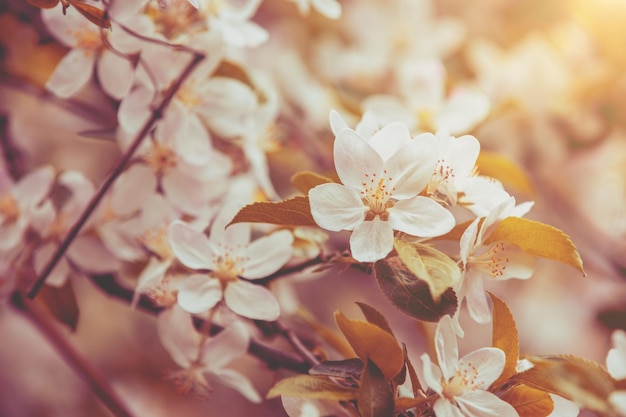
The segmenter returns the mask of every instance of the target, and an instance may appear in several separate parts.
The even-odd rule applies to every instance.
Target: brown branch
[[[281,322],[277,321],[276,325],[280,333],[301,356],[305,359],[309,366],[313,366],[318,365],[320,361],[304,344],[297,335],[293,331],[282,324]]]
[[[131,146],[120,157],[116,162],[109,174],[69,232],[53,256],[48,262],[28,293],[28,297],[32,299],[35,297],[48,276],[52,271],[64,254],[70,245],[118,176],[123,172],[127,164],[133,156],[135,152],[149,132],[153,129],[155,123],[162,118],[164,112],[176,93],[184,82],[190,75],[195,67],[203,60],[205,56],[199,52],[195,52],[191,61],[185,68],[182,73],[170,87],[167,91],[163,99],[158,107],[152,111],[151,117],[147,120],[133,141]]]
[[[22,156],[22,154],[11,139],[8,126],[8,115],[0,115],[0,145],[7,170],[12,179],[15,181],[22,177],[25,172],[24,162]]]
[[[54,347],[58,353],[62,356],[69,365],[90,388],[107,409],[116,417],[131,417],[133,416],[127,408],[120,397],[114,391],[106,379],[70,344],[54,322],[50,318],[37,304],[24,298],[17,291],[12,298],[12,304],[20,310],[38,329]]]

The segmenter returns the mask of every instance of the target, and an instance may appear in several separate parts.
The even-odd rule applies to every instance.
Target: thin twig
[[[52,258],[51,258],[34,284],[28,294],[29,298],[33,299],[36,295],[48,276],[52,271],[64,254],[81,229],[113,183],[124,170],[127,164],[133,156],[135,152],[149,132],[153,129],[155,122],[162,118],[163,113],[182,84],[190,75],[195,67],[203,60],[205,56],[198,52],[194,52],[193,58],[181,74],[167,91],[162,101],[158,107],[152,111],[151,117],[145,122],[142,128],[136,136],[131,145],[120,157],[105,180],[82,213],[80,217],[72,227]]]
[[[323,255],[319,255],[316,257],[308,260],[298,264],[283,268],[268,276],[263,278],[254,280],[255,284],[266,285],[271,282],[279,278],[295,273],[301,272],[306,269],[313,266],[319,265],[327,261],[328,257]]]
[[[36,326],[57,351],[86,384],[88,384],[94,393],[107,409],[116,417],[131,417],[133,416],[121,399],[115,392],[105,378],[71,345],[59,330],[56,325],[42,309],[33,302],[23,298],[17,291],[12,298],[12,304],[25,314]]]
[[[297,335],[293,331],[282,324],[281,322],[277,321],[276,325],[279,330],[281,335],[286,338],[286,339],[290,344],[305,360],[310,366],[314,366],[319,364],[320,360],[307,348]]]

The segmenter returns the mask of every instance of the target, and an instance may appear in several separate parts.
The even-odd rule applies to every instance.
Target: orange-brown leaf
[[[36,7],[46,9],[55,7],[59,2],[61,0],[27,0],[30,4]]]
[[[546,417],[554,410],[554,402],[548,393],[544,391],[528,387],[522,384],[518,384],[505,391],[500,398],[513,406],[521,417]]]
[[[311,214],[310,206],[308,197],[299,196],[290,199],[278,202],[259,202],[253,203],[242,208],[235,216],[230,224],[245,222],[258,223],[267,223],[279,225],[302,226],[317,226]]]
[[[394,379],[402,369],[404,365],[404,354],[402,349],[394,337],[386,331],[374,324],[365,321],[348,319],[339,312],[335,312],[335,318],[339,327],[357,356],[365,363],[369,359],[379,368],[388,381]]]
[[[336,383],[326,376],[299,375],[294,377],[284,379],[278,382],[267,394],[267,398],[274,398],[282,395],[287,396],[308,398],[323,399],[338,401],[343,400],[347,401],[357,398],[357,390],[353,388],[347,387]]]
[[[506,188],[510,188],[531,196],[534,192],[532,184],[527,175],[521,167],[509,158],[497,153],[485,151],[481,151],[476,163],[479,173],[483,175],[498,179]]]
[[[575,246],[567,235],[560,230],[552,226],[535,221],[527,219],[515,217],[509,217],[501,220],[484,244],[500,241],[505,241],[516,245],[529,254],[565,263],[574,267],[584,274],[584,271],[581,258]]]
[[[317,186],[326,183],[330,183],[334,181],[330,178],[310,171],[302,171],[294,174],[291,178],[291,182],[294,187],[304,194],[308,194],[309,190]]]
[[[503,350],[506,356],[506,360],[504,369],[501,376],[491,385],[495,387],[507,381],[515,372],[516,366],[519,356],[519,337],[515,321],[506,303],[491,293],[489,293],[492,301],[493,307],[492,345]]]

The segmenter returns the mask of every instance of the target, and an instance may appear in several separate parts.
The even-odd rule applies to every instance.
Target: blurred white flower
[[[610,349],[607,355],[606,362],[606,366],[609,373],[612,377],[618,380],[626,379],[626,333],[622,330],[615,330],[612,335],[612,340],[613,348]],[[610,394],[609,401],[616,411],[626,417],[626,390],[616,390]]]

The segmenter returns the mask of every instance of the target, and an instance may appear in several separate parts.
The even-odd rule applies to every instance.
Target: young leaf
[[[505,241],[516,245],[529,254],[565,263],[574,267],[585,274],[580,256],[576,248],[568,236],[563,232],[556,228],[536,221],[515,217],[509,217],[501,220],[484,244],[500,241]]]
[[[320,323],[312,313],[304,308],[300,308],[297,312],[298,317],[308,324],[319,336],[342,356],[347,357],[353,356],[354,352],[345,340],[340,333]]]
[[[501,375],[491,386],[495,387],[502,384],[515,374],[516,366],[519,356],[519,337],[515,321],[506,303],[491,293],[489,293],[493,306],[493,314],[492,345],[503,350],[506,356],[506,361],[504,369]]]
[[[533,187],[531,182],[523,169],[510,159],[506,157],[496,153],[485,151],[481,151],[476,163],[479,173],[483,175],[497,179],[502,182],[505,188],[511,188],[527,195],[534,195]]]
[[[245,222],[258,223],[267,223],[279,225],[306,226],[317,226],[311,214],[308,197],[299,196],[290,199],[278,202],[259,202],[253,203],[242,208],[235,216],[230,224]]]
[[[373,361],[368,360],[360,381],[357,402],[357,406],[361,417],[388,417],[393,415],[394,405],[394,394],[390,384],[387,379]]]
[[[391,328],[388,322],[384,316],[380,312],[374,308],[364,303],[360,302],[356,302],[368,322],[376,325],[390,334],[395,337]]]
[[[377,281],[384,295],[399,309],[406,314],[419,320],[435,322],[445,315],[453,315],[457,308],[457,298],[453,290],[449,287],[442,295],[440,300],[437,304],[432,298],[428,284],[411,273],[397,257],[375,262],[375,273]]]
[[[70,282],[68,281],[64,286],[58,287],[44,286],[40,292],[38,297],[48,310],[56,319],[70,327],[75,332],[79,316],[79,311],[74,291]]]
[[[333,400],[336,401],[348,401],[357,398],[357,391],[356,389],[340,385],[334,382],[329,378],[325,376],[300,375],[293,377],[284,379],[280,381],[271,389],[267,395],[268,399],[280,396],[286,396]]]
[[[445,254],[427,245],[416,243],[410,243],[400,239],[394,239],[394,246],[401,260],[412,273],[427,283],[433,300],[437,303],[441,300],[441,296],[447,289],[455,286],[461,279],[461,271],[457,263]]]
[[[309,375],[322,375],[332,377],[349,378],[360,379],[363,368],[363,362],[357,358],[337,361],[325,361],[313,366],[309,371]]]
[[[55,7],[58,4],[60,0],[27,0],[30,4],[36,7],[46,9]]]
[[[102,28],[107,29],[111,29],[111,23],[105,11],[96,7],[82,2],[77,0],[68,0],[70,4],[74,6],[79,13],[80,13],[91,22]]]
[[[572,400],[582,407],[605,414],[610,412],[607,398],[614,389],[615,383],[608,373],[601,365],[585,359],[569,355],[540,357],[527,357],[535,365],[529,370],[514,375],[511,379],[530,387],[556,394]]]
[[[396,398],[395,402],[394,411],[396,413],[408,410],[412,408],[418,407],[424,404],[431,399],[427,397],[409,398],[411,397],[399,397],[401,398]]]
[[[339,312],[335,312],[335,318],[339,327],[353,349],[355,353],[364,363],[369,359],[374,362],[388,380],[392,380],[402,369],[404,365],[404,355],[402,349],[394,337],[386,331],[375,325],[365,321],[348,319]]]
[[[316,173],[309,171],[301,171],[296,173],[292,176],[290,180],[293,186],[305,195],[308,194],[309,190],[317,186],[326,183],[330,183],[334,181],[332,179]]]
[[[420,382],[415,369],[410,360],[408,356],[406,356],[405,359],[406,363],[406,367],[408,371],[409,377],[411,382],[413,395],[417,396],[418,392],[422,389]]]
[[[516,409],[520,417],[546,417],[551,414],[554,408],[554,402],[548,393],[544,391],[528,387],[522,384],[518,384],[505,391],[501,396],[501,399],[509,403]]]

